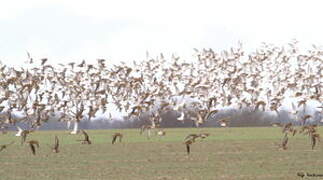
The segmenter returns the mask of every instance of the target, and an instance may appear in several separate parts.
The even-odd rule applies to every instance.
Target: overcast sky
[[[164,0],[160,1],[144,0],[103,1],[95,0],[88,1],[76,0],[30,0],[26,1],[12,0],[2,2],[0,8],[0,60],[4,63],[20,64],[27,59],[27,50],[35,59],[47,57],[52,62],[66,62],[86,60],[93,61],[98,58],[106,58],[114,61],[123,60],[141,60],[145,58],[147,50],[153,58],[162,52],[167,56],[173,52],[188,59],[194,52],[192,48],[212,48],[216,50],[222,50],[236,45],[239,40],[243,42],[244,46],[250,49],[254,49],[262,42],[281,44],[290,42],[294,37],[303,44],[316,44],[321,45],[323,41],[323,4],[318,1],[307,0],[302,1],[288,0],[253,1],[249,0],[237,1],[230,0],[216,1],[180,1]]]

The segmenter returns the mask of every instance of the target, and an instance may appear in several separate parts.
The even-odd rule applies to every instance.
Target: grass
[[[20,137],[15,137],[13,132],[0,136],[0,144],[5,144],[15,140],[15,144],[0,152],[0,179],[24,179],[42,180],[47,179],[56,180],[65,179],[148,179],[188,179],[192,180],[223,179],[298,179],[297,172],[303,172],[323,174],[323,151],[320,143],[315,150],[310,150],[310,142],[308,136],[298,135],[289,139],[288,150],[284,151],[278,150],[276,143],[280,143],[282,137],[281,128],[207,128],[193,129],[189,128],[173,129],[166,129],[166,136],[161,138],[155,136],[148,140],[146,136],[139,136],[139,129],[105,130],[87,130],[93,143],[92,145],[82,145],[76,139],[82,139],[83,135],[69,135],[67,131],[39,131],[30,135],[29,139],[39,140],[41,146],[38,150],[36,156],[32,155],[28,145],[20,146]],[[191,150],[191,155],[187,156],[183,139],[188,133],[210,132],[211,136],[192,145]],[[61,143],[60,154],[51,153],[50,148],[45,144],[52,144],[54,140],[54,135],[58,135]],[[111,144],[111,135],[116,132],[124,133],[123,143]]]

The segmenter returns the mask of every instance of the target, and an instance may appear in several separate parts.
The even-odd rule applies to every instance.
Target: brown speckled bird
[[[112,143],[113,145],[116,141],[118,137],[119,138],[119,142],[121,143],[123,136],[123,134],[119,133],[114,133],[112,137]]]

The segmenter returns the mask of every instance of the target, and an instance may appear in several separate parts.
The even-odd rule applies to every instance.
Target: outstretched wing
[[[15,136],[21,136],[21,135],[23,131],[23,129],[18,126],[16,126],[18,130],[18,131]]]
[[[214,115],[214,114],[218,113],[218,110],[213,110],[209,112],[208,113],[206,116],[205,120],[210,120],[208,119]]]
[[[86,133],[83,129],[82,132],[84,136],[84,140],[87,141],[89,140],[89,137],[87,133]]]
[[[118,136],[114,135],[112,140],[112,144],[114,144],[117,138],[117,137]]]
[[[55,136],[55,141],[54,148],[57,150],[59,146],[59,140],[57,136]]]

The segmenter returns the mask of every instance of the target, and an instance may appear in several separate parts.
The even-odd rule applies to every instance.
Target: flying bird
[[[165,136],[166,134],[166,132],[162,130],[159,130],[157,133],[158,136]]]
[[[31,141],[27,141],[27,142],[29,145],[33,155],[36,155],[36,149],[35,145],[36,145],[38,149],[39,147],[39,142],[35,140],[29,140]]]
[[[9,146],[13,144],[14,142],[13,140],[12,142],[8,144],[0,145],[0,152],[7,148]]]
[[[311,137],[312,147],[312,149],[313,151],[316,144],[317,141],[320,141],[320,137],[319,134],[315,133],[316,134],[312,134]]]
[[[113,134],[112,139],[112,143],[113,145],[116,141],[118,137],[119,138],[119,142],[121,143],[123,136],[121,133],[116,133],[114,134]]]
[[[18,138],[20,135],[21,139],[21,145],[26,141],[27,137],[27,135],[34,131],[35,130],[24,130],[18,126],[17,125],[18,131],[18,133],[16,135]]]
[[[41,58],[41,64],[42,66],[46,63],[48,59],[47,58],[43,58],[42,60]]]
[[[57,136],[55,136],[54,146],[52,147],[51,148],[54,153],[59,153],[59,140]]]
[[[282,150],[287,150],[288,136],[288,135],[286,132],[285,135],[283,139],[282,140],[281,147],[284,149]]]
[[[185,141],[193,140],[191,141],[195,142],[195,139],[199,137],[201,137],[197,134],[190,134],[184,138],[184,142]]]
[[[88,134],[83,130],[81,130],[84,136],[84,139],[83,140],[79,140],[77,141],[82,141],[82,144],[91,144],[91,142]]]
[[[183,143],[186,145],[186,149],[188,156],[190,153],[190,147],[191,145],[194,141],[191,139],[187,140]]]
[[[204,139],[209,136],[210,136],[210,133],[203,133],[199,134],[199,137],[203,139]]]
[[[226,127],[227,126],[231,119],[231,117],[226,117],[228,118],[224,118],[217,121],[219,122],[221,127]]]

